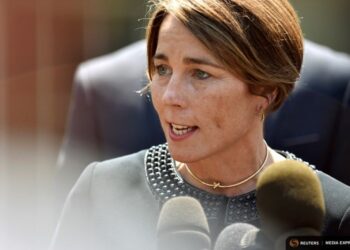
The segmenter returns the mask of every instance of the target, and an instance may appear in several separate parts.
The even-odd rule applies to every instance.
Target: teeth
[[[179,135],[183,135],[193,130],[194,128],[195,127],[190,127],[181,125],[171,124],[171,127],[174,134]]]
[[[187,126],[179,125],[175,124],[171,124],[173,128],[181,130],[181,129],[185,129],[189,127]]]

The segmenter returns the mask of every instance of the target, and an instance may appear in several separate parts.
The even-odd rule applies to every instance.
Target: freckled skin
[[[175,160],[188,163],[206,165],[216,162],[225,161],[246,148],[255,148],[257,140],[262,139],[262,124],[257,113],[257,105],[266,107],[267,103],[265,98],[253,95],[249,92],[246,84],[224,68],[211,52],[180,22],[169,14],[161,25],[154,62],[156,69],[160,69],[152,77],[151,91],[153,103],[158,114],[169,146],[170,151]],[[169,123],[188,126],[195,126],[199,128],[189,137],[182,141],[173,141],[169,135],[170,127]],[[187,63],[185,58],[199,58],[211,64]],[[205,79],[198,77],[203,75],[205,71]]]

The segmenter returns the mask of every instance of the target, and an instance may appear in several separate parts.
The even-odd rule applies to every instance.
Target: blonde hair
[[[277,109],[281,105],[293,88],[300,74],[303,55],[303,38],[298,18],[293,8],[287,0],[159,0],[152,2],[152,13],[147,28],[147,35],[148,74],[151,81],[155,69],[153,59],[157,48],[159,29],[165,17],[170,14],[183,23],[212,53],[228,70],[240,78],[248,85],[249,91],[253,94],[267,97],[274,91],[276,96],[269,107],[270,112]]]

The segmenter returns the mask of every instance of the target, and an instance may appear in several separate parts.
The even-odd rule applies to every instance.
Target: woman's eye
[[[164,65],[158,65],[157,67],[156,65],[156,70],[158,75],[162,76],[170,74],[171,72],[170,68]]]
[[[194,75],[197,79],[204,80],[210,77],[211,75],[208,73],[204,71],[196,69],[194,72]]]

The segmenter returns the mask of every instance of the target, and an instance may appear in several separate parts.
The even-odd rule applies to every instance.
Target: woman
[[[284,152],[278,152],[268,147],[263,138],[263,123],[265,115],[278,108],[290,92],[300,73],[303,51],[302,35],[296,14],[287,0],[166,0],[155,3],[147,30],[149,87],[153,103],[158,115],[167,140],[167,144],[156,146],[135,154],[88,166],[69,195],[55,235],[53,249],[154,249],[156,225],[161,205],[169,198],[182,195],[193,196],[200,201],[207,215],[213,239],[226,226],[235,222],[246,222],[259,225],[259,217],[255,205],[255,184],[260,172],[273,163],[287,159],[295,159],[294,155]],[[327,217],[323,232],[327,234],[343,234],[349,232],[349,213],[350,200],[348,196],[349,188],[319,172],[325,194]],[[331,196],[329,191],[345,194],[341,199]]]

